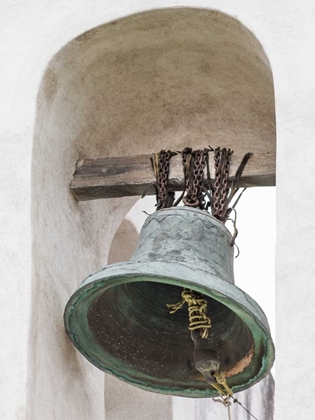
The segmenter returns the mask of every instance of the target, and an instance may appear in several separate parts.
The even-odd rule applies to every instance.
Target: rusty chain
[[[195,207],[199,207],[201,210],[206,208],[204,189],[204,172],[206,164],[208,160],[208,153],[210,149],[199,149],[194,151],[190,148],[185,148],[182,153],[183,165],[184,169],[185,181],[185,195],[182,200],[186,206]]]
[[[178,153],[168,150],[162,150],[152,156],[151,161],[156,179],[157,185],[157,194],[156,192],[157,200],[157,210],[170,207],[173,205],[175,194],[174,192],[168,192],[168,182],[170,163],[170,159]]]
[[[249,152],[245,155],[235,175],[235,179],[230,186],[229,181],[229,174],[233,151],[228,148],[210,148],[198,149],[194,151],[187,146],[181,153],[184,173],[184,190],[182,194],[175,203],[175,193],[168,191],[168,182],[171,158],[178,153],[168,150],[162,150],[158,153],[153,154],[151,161],[156,179],[155,188],[156,186],[157,209],[161,209],[176,206],[182,200],[186,206],[204,209],[211,207],[211,211],[212,215],[223,223],[228,219],[229,215],[239,200],[241,193],[232,208],[228,208],[232,199],[238,191],[238,184],[242,173],[251,155]],[[214,181],[211,182],[209,172],[209,151],[214,152],[214,168],[215,174]],[[208,177],[207,184],[205,187],[204,176],[206,165],[208,170]],[[210,200],[206,204],[206,195]]]
[[[211,205],[211,211],[212,215],[223,222],[226,217],[228,202],[228,197],[229,187],[228,183],[229,179],[229,172],[233,150],[224,148],[223,149],[217,148],[214,151],[214,159],[215,179],[212,186],[212,191],[213,199]]]

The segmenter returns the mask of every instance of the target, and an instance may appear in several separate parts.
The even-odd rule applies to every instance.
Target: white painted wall
[[[2,163],[0,169],[2,190],[0,231],[2,240],[0,269],[2,282],[0,334],[2,338],[0,350],[0,418],[6,420],[26,418],[28,356],[28,342],[31,299],[31,256],[32,236],[30,220],[31,157],[37,92],[45,67],[52,56],[69,41],[88,29],[131,13],[158,7],[189,6],[215,8],[237,17],[261,42],[270,60],[274,76],[276,100],[278,154],[277,167],[277,234],[276,267],[277,345],[276,420],[298,419],[313,419],[314,403],[311,398],[305,399],[305,388],[308,395],[312,395],[314,386],[311,373],[314,369],[313,351],[315,323],[313,299],[315,294],[314,223],[312,212],[314,201],[312,174],[314,167],[314,133],[315,78],[314,29],[315,7],[313,0],[303,0],[299,3],[288,0],[272,1],[248,0],[168,1],[153,0],[136,2],[128,0],[116,2],[104,1],[42,1],[2,0],[0,7],[1,46],[0,91]],[[65,398],[64,405],[70,405],[72,400]],[[51,394],[51,406],[55,404],[55,396]],[[71,420],[71,417],[49,417]]]

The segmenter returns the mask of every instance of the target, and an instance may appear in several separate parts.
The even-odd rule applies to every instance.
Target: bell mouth
[[[171,315],[167,304],[181,300],[181,294],[182,288],[174,285],[144,281],[139,281],[132,283],[124,283],[110,288],[89,306],[88,315],[88,324],[94,338],[102,349],[112,357],[121,362],[121,371],[125,370],[123,366],[133,367],[136,373],[135,380],[142,375],[151,377],[150,383],[161,386],[170,380],[174,387],[207,389],[209,386],[196,368],[194,361],[194,344],[189,330],[188,309],[186,305]],[[208,331],[208,338],[202,339],[198,330],[193,334],[200,338],[196,340],[197,351],[208,354],[207,364],[215,358],[226,377],[231,377],[243,371],[250,363],[253,351],[253,340],[248,328],[241,318],[223,304],[209,297],[204,296],[207,303],[207,315],[211,319],[212,327]]]
[[[165,273],[171,268],[169,263],[155,265],[149,262],[115,264],[89,277],[72,297],[66,307],[65,316],[66,331],[77,348],[97,367],[131,384],[150,391],[189,397],[209,397],[217,395],[217,391],[206,382],[204,376],[196,369],[193,356],[194,346],[188,327],[188,315],[187,306],[171,315],[166,305],[181,301],[181,293],[183,286],[203,294],[208,303],[208,314],[212,322],[208,339],[201,345],[214,351],[225,371],[230,371],[251,352],[251,356],[248,363],[228,378],[228,383],[235,393],[247,388],[266,376],[272,365],[274,357],[274,349],[264,314],[255,302],[237,287],[208,273],[199,272],[196,279],[196,270],[183,264],[176,263],[177,277],[166,277]]]

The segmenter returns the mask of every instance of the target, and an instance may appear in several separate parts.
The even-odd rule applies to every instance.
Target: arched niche
[[[237,20],[217,11],[202,9],[178,8],[155,10],[130,16],[88,31],[71,42],[58,53],[50,64],[43,81],[42,92],[46,96],[44,100],[52,105],[51,111],[58,119],[60,129],[71,126],[71,138],[75,138],[77,150],[80,157],[94,157],[143,153],[151,153],[152,146],[181,147],[188,145],[203,146],[209,142],[216,145],[222,145],[247,151],[275,151],[275,125],[274,96],[272,74],[268,60],[258,40]]]
[[[147,11],[105,24],[89,31],[72,40],[53,57],[47,67],[39,90],[32,162],[33,281],[32,328],[30,335],[29,390],[29,411],[31,420],[55,418],[101,419],[104,415],[103,404],[103,374],[90,365],[73,348],[64,333],[62,317],[65,304],[80,282],[92,272],[106,264],[110,244],[117,228],[136,199],[131,198],[104,200],[78,204],[68,190],[76,161],[80,158],[91,158],[149,153],[165,148],[180,149],[186,146],[203,147],[207,145],[232,147],[240,152],[275,151],[275,122],[272,74],[268,60],[260,44],[250,31],[234,18],[214,10],[186,8]]]

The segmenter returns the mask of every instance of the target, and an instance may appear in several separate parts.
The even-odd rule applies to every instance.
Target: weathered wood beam
[[[137,155],[139,156],[119,157],[115,157],[99,159],[82,159],[77,162],[73,179],[70,185],[70,189],[77,200],[81,201],[128,196],[141,196],[145,190],[147,195],[156,194],[152,184],[155,180],[150,160],[150,155]],[[240,185],[242,187],[271,186],[275,185],[275,153],[255,153],[250,159],[243,173]],[[172,157],[170,166],[169,187],[169,191],[182,191],[184,178],[182,164],[180,155]],[[231,165],[230,174],[230,181],[232,181],[236,171],[244,155],[234,152]],[[214,179],[214,170],[210,154],[210,178]]]

